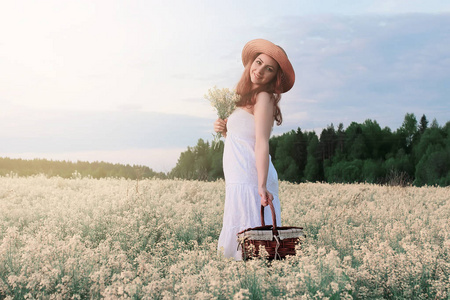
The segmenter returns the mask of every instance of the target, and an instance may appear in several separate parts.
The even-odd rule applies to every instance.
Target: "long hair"
[[[255,89],[252,89],[252,84],[250,76],[250,69],[252,64],[256,58],[260,53],[258,53],[253,59],[249,61],[245,68],[240,80],[237,85],[236,89],[236,93],[240,96],[240,100],[235,104],[238,106],[253,106],[256,102],[256,97],[258,93],[265,91],[272,95],[273,104],[275,109],[274,112],[274,118],[278,126],[282,124],[282,116],[280,108],[278,104],[281,99],[282,87],[282,71],[280,67],[279,67],[276,75],[272,81],[264,85],[260,86]]]

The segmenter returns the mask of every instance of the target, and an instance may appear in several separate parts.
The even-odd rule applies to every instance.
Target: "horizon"
[[[450,48],[450,3],[409,1],[407,7],[402,0],[361,1],[356,4],[351,1],[311,3],[307,1],[286,1],[283,7],[273,5],[268,1],[214,3],[174,1],[170,2],[110,1],[63,3],[55,0],[39,4],[27,0],[7,3],[0,13],[1,34],[4,38],[0,43],[0,64],[2,71],[0,89],[0,157],[31,159],[35,158],[72,161],[94,161],[147,166],[157,172],[167,173],[175,166],[180,154],[196,144],[199,139],[211,142],[216,112],[203,97],[212,86],[233,88],[244,70],[240,58],[244,43],[255,38],[264,38],[279,44],[286,50],[296,73],[296,82],[292,90],[284,95],[280,103],[284,119],[282,126],[274,126],[273,135],[279,135],[300,128],[304,131],[320,131],[331,124],[343,123],[346,129],[352,122],[361,123],[368,119],[377,121],[381,128],[389,127],[393,132],[400,127],[406,113],[414,113],[418,121],[425,114],[430,124],[435,118],[441,127],[450,120],[449,92],[450,62],[448,55]]]
[[[0,158],[15,159],[20,159],[29,161],[36,160],[45,160],[55,162],[65,162],[63,161],[74,163],[81,162],[96,163],[94,162],[103,163],[107,163],[123,165],[148,167],[153,171],[157,173],[162,173],[167,175],[173,170],[173,166],[170,170],[156,170],[151,166],[138,163],[130,163],[126,161],[122,162],[118,161],[114,162],[114,159],[110,160],[93,160],[71,159],[58,159],[58,155],[50,155],[47,157],[36,157],[32,155],[28,156],[23,154],[19,157],[0,156]],[[329,126],[333,126],[337,130],[339,124],[329,124],[325,127],[308,130],[304,130],[299,127],[296,129],[290,129],[296,131],[300,128],[303,133],[314,132],[320,138],[321,131]],[[355,123],[361,124],[368,120],[374,121],[379,124],[381,129],[389,128],[392,132],[396,132],[401,127],[394,129],[387,126],[382,126],[375,120],[367,119],[363,122],[357,122]],[[430,126],[434,121],[438,122],[435,118],[431,120],[425,116]],[[270,138],[280,136],[289,132],[289,131],[274,135],[273,133]],[[187,146],[181,152],[186,152],[188,147],[195,147],[198,141],[197,139],[196,144]],[[418,125],[420,125],[420,118],[415,115]],[[445,126],[450,120],[443,124],[437,124],[441,127]],[[212,141],[208,140],[203,140],[211,145]],[[349,125],[354,122],[352,122],[346,126],[343,127],[345,131]],[[222,137],[221,139],[223,142],[224,140]],[[163,152],[166,150],[160,150]],[[84,155],[78,155],[82,157]]]

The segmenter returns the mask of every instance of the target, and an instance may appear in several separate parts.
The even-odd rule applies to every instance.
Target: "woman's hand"
[[[214,123],[214,131],[218,133],[220,132],[223,136],[224,137],[226,137],[227,129],[226,125],[227,123],[227,119],[223,120],[219,118]]]
[[[258,187],[258,192],[261,198],[261,204],[262,206],[266,206],[270,204],[269,203],[268,199],[270,199],[272,202],[274,198],[272,194],[264,187],[260,187],[259,189]]]

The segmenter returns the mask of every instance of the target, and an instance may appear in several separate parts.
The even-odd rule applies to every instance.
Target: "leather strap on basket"
[[[278,236],[278,232],[276,226],[276,217],[275,210],[272,201],[273,200],[267,199],[271,210],[272,218],[272,231],[274,235],[274,236]],[[265,207],[261,205],[261,225],[264,226],[265,226],[264,215],[264,209]]]

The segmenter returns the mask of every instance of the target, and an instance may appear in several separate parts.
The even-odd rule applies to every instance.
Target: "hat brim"
[[[295,73],[293,68],[286,54],[282,48],[276,45],[269,41],[262,39],[256,39],[247,43],[244,47],[242,53],[242,61],[244,66],[245,66],[254,59],[255,59],[258,54],[263,53],[273,58],[279,65],[282,71],[282,93],[289,91],[293,86],[295,82]]]

